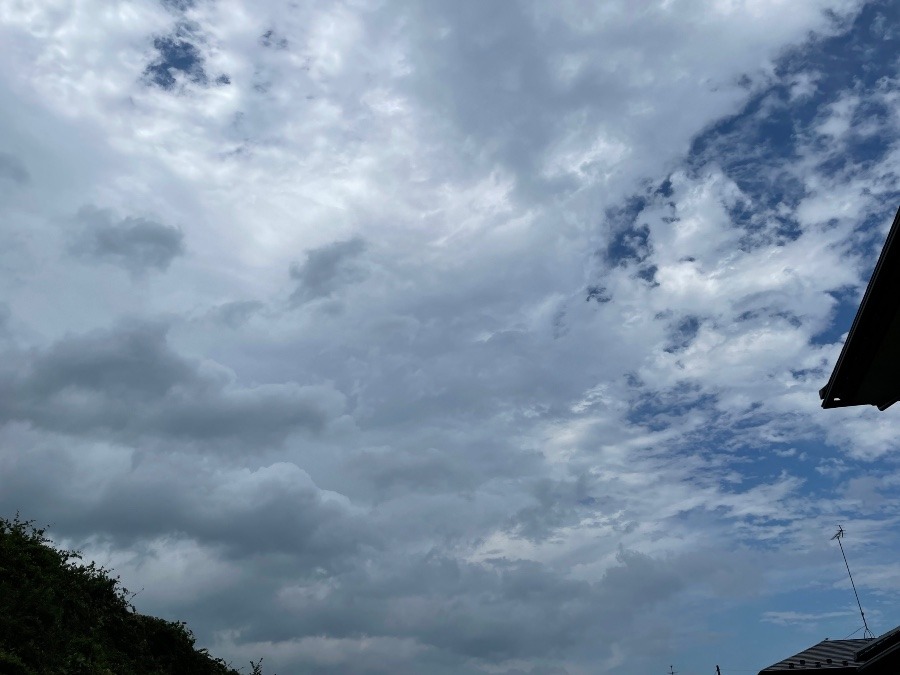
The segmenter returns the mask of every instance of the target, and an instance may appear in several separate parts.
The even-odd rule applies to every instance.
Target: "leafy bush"
[[[0,517],[0,675],[239,675],[225,661],[209,656],[205,649],[194,649],[195,638],[184,622],[174,622],[139,614],[128,600],[128,591],[101,566],[80,564],[81,553],[55,549],[43,530],[33,527],[33,521],[21,521],[17,513],[12,521]],[[260,664],[251,662],[254,675],[261,675]]]

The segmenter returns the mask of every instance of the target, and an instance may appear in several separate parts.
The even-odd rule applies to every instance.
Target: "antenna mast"
[[[846,555],[843,548],[841,541],[845,534],[841,526],[839,525],[838,530],[834,536],[830,539],[838,541],[839,545],[851,583],[858,605],[864,627],[863,638],[874,638],[874,634],[870,630],[867,624],[855,584],[852,577]]]

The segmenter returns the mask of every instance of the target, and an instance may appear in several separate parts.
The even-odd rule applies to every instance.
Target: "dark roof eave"
[[[871,404],[883,411],[900,400],[900,351],[897,339],[900,333],[900,213],[898,209],[877,263],[834,369],[828,382],[819,392],[823,408],[829,408]]]

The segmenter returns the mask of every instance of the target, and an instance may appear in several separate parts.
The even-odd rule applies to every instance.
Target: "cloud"
[[[242,301],[233,301],[225,303],[216,307],[210,311],[209,316],[214,320],[235,329],[247,323],[252,317],[260,312],[265,306],[263,302],[248,300]]]
[[[271,628],[251,625],[219,646],[230,652],[239,643],[246,649],[264,647],[297,670],[317,668],[322,672],[415,672],[416,664],[435,673],[536,672],[583,671],[577,661],[582,641],[601,635],[603,655],[629,653],[641,643],[651,659],[660,657],[656,617],[702,567],[695,559],[661,561],[624,550],[600,581],[593,583],[564,581],[549,568],[535,563],[495,560],[473,566],[443,556],[428,555],[371,567],[365,574],[355,570],[330,583],[287,585],[279,592],[276,611],[284,628],[277,639],[266,638]],[[397,647],[402,658],[387,658],[378,647],[383,644]],[[315,640],[314,626],[328,625],[328,638]],[[634,655],[627,660],[629,668],[645,661]],[[455,663],[446,659],[449,654],[458,654],[464,659]],[[352,604],[353,613],[336,610]]]
[[[341,494],[322,488],[294,463],[279,461],[252,469],[175,451],[142,454],[114,444],[58,443],[59,437],[7,424],[2,433],[4,443],[45,434],[27,457],[4,455],[0,465],[0,504],[34,504],[29,512],[40,519],[52,519],[54,531],[67,531],[66,545],[79,546],[90,558],[117,569],[127,587],[141,592],[141,610],[174,613],[195,625],[205,645],[218,641],[219,654],[243,654],[266,645],[265,654],[284,668],[302,670],[316,665],[328,672],[365,671],[374,642],[405,647],[385,664],[410,673],[424,666],[431,672],[486,672],[498,668],[514,673],[519,662],[527,673],[538,662],[577,665],[573,660],[596,635],[605,636],[599,649],[591,646],[592,658],[616,652],[632,654],[639,644],[647,655],[666,653],[657,620],[697,576],[714,586],[733,590],[747,584],[754,572],[731,554],[657,557],[626,550],[614,551],[605,571],[592,581],[566,578],[554,564],[497,558],[465,562],[448,550],[411,550],[401,534],[409,525],[360,506]],[[340,653],[323,652],[329,640],[345,647]],[[455,519],[466,513],[453,508]]]
[[[357,553],[361,547],[378,544],[347,499],[337,493],[321,490],[302,469],[291,463],[279,462],[253,470],[235,468],[210,470],[199,463],[173,453],[170,457],[138,462],[132,469],[121,472],[86,503],[65,518],[71,533],[89,537],[101,532],[101,541],[123,547],[139,546],[141,542],[170,536],[174,522],[185,543],[192,541],[197,547],[211,547],[230,560],[241,560],[252,566],[254,558],[273,555],[291,555],[295,562],[294,573],[298,576],[321,574],[322,568],[331,571],[342,568],[347,557]]]
[[[278,592],[276,608],[257,625],[249,624],[236,640],[249,647],[271,637],[276,612],[283,628],[276,631],[277,639],[269,639],[273,648],[287,655],[286,664],[300,670],[317,665],[326,673],[365,669],[367,653],[358,648],[372,640],[407,646],[403,662],[393,664],[404,672],[413,672],[411,662],[423,664],[431,672],[452,672],[454,666],[445,659],[447,654],[457,654],[465,660],[454,667],[464,672],[487,672],[476,664],[497,668],[511,657],[527,662],[530,657],[564,659],[587,635],[603,635],[606,645],[628,643],[647,635],[637,616],[672,597],[683,583],[675,571],[635,554],[625,553],[600,583],[564,581],[543,566],[534,563],[497,561],[473,566],[439,555],[418,556],[372,567],[368,572],[349,571],[337,580],[318,584],[286,585]],[[345,650],[330,663],[322,663],[321,646],[312,641],[319,626],[327,626],[328,639],[342,641]],[[353,612],[340,611],[352,604]]]
[[[30,175],[23,162],[16,156],[6,153],[0,152],[0,180],[5,180],[21,186],[29,183],[31,179]]]
[[[75,222],[80,229],[74,236],[70,245],[70,253],[85,261],[107,262],[123,268],[135,275],[141,275],[151,270],[166,271],[175,258],[184,254],[184,234],[181,229],[138,217],[127,217],[116,222],[111,211],[88,206],[80,209],[75,218]]]
[[[845,618],[853,616],[856,612],[852,608],[844,611],[812,613],[806,613],[790,611],[769,611],[763,613],[763,620],[777,625],[784,626],[796,624],[806,625],[810,624],[815,625],[819,624],[824,620],[836,618]]]
[[[298,305],[318,299],[329,297],[342,287],[365,279],[365,270],[354,261],[368,248],[364,240],[358,237],[343,241],[334,242],[315,249],[308,250],[304,263],[293,263],[290,268],[290,277],[296,281],[297,285],[291,296],[292,303]]]
[[[895,601],[896,435],[893,411],[820,411],[816,394],[838,353],[895,206],[898,173],[897,60],[886,32],[889,4],[826,0],[648,3],[610,1],[589,11],[580,3],[493,5],[464,1],[425,12],[411,3],[144,3],[127,12],[79,11],[49,2],[5,12],[0,87],[3,147],[31,172],[27,191],[9,180],[0,208],[0,289],[11,314],[0,369],[0,505],[52,523],[54,531],[122,574],[142,610],[189,621],[205,648],[242,662],[262,655],[275,672],[464,673],[621,673],[703,669],[711,651],[742,654],[747,668],[779,660],[760,655],[762,611],[813,614],[832,601],[838,559],[827,548],[836,521],[860,541],[861,590],[885,584],[872,609],[887,612]],[[67,242],[58,224],[85,203],[109,206],[84,210]],[[281,311],[268,299],[287,296],[292,307],[327,311]],[[117,266],[154,283],[121,283]],[[834,615],[819,624],[837,636],[845,619]],[[228,73],[231,86],[212,87],[216,73]]]
[[[270,28],[259,38],[259,43],[264,47],[276,49],[287,49],[289,45],[287,38],[279,37],[275,30]]]
[[[195,3],[195,0],[162,0],[163,5],[175,13],[182,13],[187,11],[194,7]]]
[[[5,368],[0,376],[0,389],[6,402],[2,415],[2,421],[26,421],[41,429],[81,436],[127,440],[151,437],[188,441],[240,441],[244,443],[273,443],[298,430],[318,431],[339,413],[343,405],[342,395],[326,387],[275,383],[250,387],[236,385],[233,374],[216,363],[185,358],[173,350],[167,342],[167,326],[161,323],[125,322],[112,328],[64,338],[44,349],[15,354],[16,365]]]
[[[871,261],[896,208],[896,117],[887,113],[883,102],[885,84],[895,76],[888,60],[876,58],[880,66],[849,81],[847,71],[839,73],[824,68],[834,50],[849,50],[878,12],[876,4],[863,11],[853,30],[787,52],[778,63],[775,78],[751,97],[740,113],[719,121],[694,139],[686,170],[673,173],[658,187],[637,194],[606,213],[610,233],[606,261],[592,282],[619,301],[639,297],[657,312],[652,322],[667,321],[671,343],[663,348],[672,358],[658,356],[640,372],[651,388],[663,388],[661,380],[692,382],[716,400],[715,408],[745,407],[747,415],[755,405],[760,432],[770,434],[772,420],[779,417],[799,434],[803,425],[829,428],[828,435],[867,448],[864,452],[886,452],[886,440],[869,425],[869,432],[850,438],[813,413],[817,409],[813,395],[807,405],[797,406],[799,392],[814,392],[828,376],[827,364],[835,357],[823,355],[822,343],[839,344],[859,300],[861,260]],[[770,372],[770,385],[748,388],[747,369]],[[632,281],[652,271],[653,287],[641,293]],[[861,116],[858,89],[864,79],[872,88]],[[791,92],[797,81],[817,83],[800,97]],[[844,330],[833,333],[824,332],[837,315]],[[788,384],[778,373],[797,373]],[[881,233],[871,239],[876,221]]]

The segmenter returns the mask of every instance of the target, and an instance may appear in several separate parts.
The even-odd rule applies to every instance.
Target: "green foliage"
[[[31,521],[21,521],[17,513],[12,522],[0,517],[0,675],[239,675],[223,661],[194,648],[195,638],[184,622],[173,622],[137,613],[128,600],[128,591],[101,566],[80,564],[80,553],[55,549],[43,530],[34,528]],[[251,662],[254,675],[261,675],[260,664]]]

